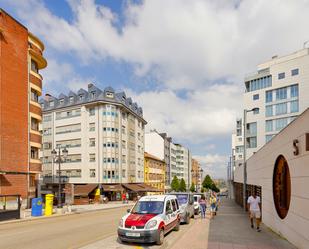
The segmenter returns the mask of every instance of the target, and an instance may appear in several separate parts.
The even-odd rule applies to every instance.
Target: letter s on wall
[[[299,155],[299,150],[298,143],[299,143],[298,139],[294,139],[293,141],[293,145],[294,149],[293,153],[295,156]]]

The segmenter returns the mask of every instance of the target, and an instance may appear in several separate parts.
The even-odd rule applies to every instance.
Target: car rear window
[[[180,194],[176,195],[178,202],[180,205],[185,204],[188,202],[188,195],[184,194]]]

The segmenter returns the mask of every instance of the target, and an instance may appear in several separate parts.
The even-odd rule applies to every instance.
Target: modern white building
[[[246,121],[246,134],[247,154],[246,158],[249,158],[275,135],[285,127],[309,106],[309,49],[306,48],[282,57],[275,56],[270,60],[257,66],[258,71],[250,74],[245,77],[244,109],[247,110]]]
[[[189,150],[180,144],[175,144],[176,148],[176,170],[177,168],[176,174],[178,178],[179,179],[183,178],[185,180],[187,188],[189,189],[191,184],[192,179],[191,175],[192,163],[192,156]]]
[[[76,93],[70,92],[68,95],[60,94],[58,98],[48,95],[40,102],[43,109],[43,121],[42,125],[43,137],[43,148],[42,152],[43,170],[43,174],[45,181],[52,182],[53,178],[57,177],[58,171],[58,165],[53,162],[51,154],[52,149],[67,147],[68,153],[68,157],[61,165],[61,177],[66,178],[69,183],[125,183],[144,182],[144,127],[146,122],[143,118],[143,110],[123,92],[116,93],[113,88],[107,87],[103,91],[89,83],[87,90],[81,89]]]
[[[157,131],[153,130],[152,131],[145,133],[145,152],[146,152],[160,159],[160,160],[164,160],[164,154],[165,156],[164,149],[164,139]]]

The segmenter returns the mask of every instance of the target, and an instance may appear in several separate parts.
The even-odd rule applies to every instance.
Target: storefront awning
[[[121,192],[125,189],[119,184],[101,184],[102,188],[103,188],[103,192]]]
[[[98,184],[89,184],[75,185],[74,183],[74,196],[87,196],[94,190],[98,187]]]
[[[144,183],[125,183],[127,184],[122,184],[124,188],[128,189],[129,191],[138,192],[159,192],[161,191],[148,185]]]

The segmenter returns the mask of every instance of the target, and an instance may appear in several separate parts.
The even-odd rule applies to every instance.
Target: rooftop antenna
[[[306,48],[306,46],[309,41],[309,40],[305,41],[303,44],[303,48]]]

